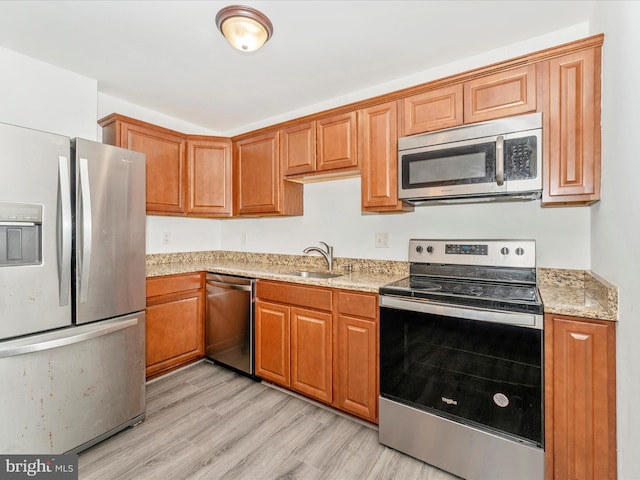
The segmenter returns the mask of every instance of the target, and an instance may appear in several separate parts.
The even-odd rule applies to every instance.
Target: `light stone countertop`
[[[296,271],[305,270],[321,272],[328,271],[323,257],[312,255],[305,256],[221,251],[210,251],[147,255],[147,277],[206,271],[225,274],[325,287],[376,293],[380,287],[409,275],[409,262],[344,258],[335,258],[333,273],[345,273],[338,277],[328,279],[308,278],[292,275]],[[537,268],[538,286],[544,306],[544,312],[556,314],[615,321],[618,315],[618,301],[617,288],[590,271],[561,269]],[[352,272],[347,271],[350,263]]]
[[[325,287],[377,293],[379,288],[387,284],[408,276],[408,262],[339,258],[335,258],[333,272],[342,276],[326,279],[295,276],[293,272],[304,270],[308,271],[327,272],[326,262],[319,256],[308,256],[248,253],[242,252],[194,252],[196,253],[147,255],[147,277],[204,271],[262,279]],[[347,271],[350,263],[352,272]]]
[[[592,272],[579,270],[538,268],[537,272],[538,276],[538,287],[544,306],[545,313],[549,313],[613,321],[618,321],[618,292],[616,287]]]

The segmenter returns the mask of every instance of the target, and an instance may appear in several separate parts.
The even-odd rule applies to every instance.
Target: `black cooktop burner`
[[[471,281],[462,279],[453,279],[426,277],[413,275],[380,288],[380,294],[404,296],[463,306],[492,309],[542,314],[543,308],[536,286],[527,284],[513,284],[494,282]]]

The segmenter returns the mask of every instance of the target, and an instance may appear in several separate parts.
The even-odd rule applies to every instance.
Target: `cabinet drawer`
[[[257,286],[257,297],[263,300],[269,300],[292,305],[296,305],[328,311],[332,311],[332,293],[330,289],[319,287],[312,287],[294,284],[280,282],[258,281]]]
[[[175,275],[147,278],[146,285],[146,294],[147,298],[155,296],[170,294],[185,291],[198,289],[202,288],[202,273],[192,273],[194,274]]]
[[[338,294],[338,311],[342,314],[353,315],[362,317],[376,319],[378,314],[377,307],[377,295],[372,294],[341,291]]]

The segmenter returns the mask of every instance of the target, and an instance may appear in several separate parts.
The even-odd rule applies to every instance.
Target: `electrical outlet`
[[[389,248],[389,234],[385,232],[383,233],[376,233],[375,236],[375,247],[378,248]]]
[[[248,237],[246,233],[242,233],[241,238],[241,243],[242,245],[246,245],[248,242]]]
[[[163,232],[162,235],[162,244],[164,245],[168,245],[170,242],[170,233],[168,232]]]

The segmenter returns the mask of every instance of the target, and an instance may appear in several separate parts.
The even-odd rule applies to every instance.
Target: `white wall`
[[[592,269],[619,287],[619,320],[617,326],[617,399],[618,479],[640,479],[640,461],[637,456],[640,443],[640,417],[637,410],[637,400],[640,396],[640,377],[637,370],[640,365],[640,349],[637,344],[640,337],[640,306],[638,294],[640,289],[640,205],[638,190],[640,175],[640,162],[636,153],[636,145],[640,124],[638,109],[640,105],[640,65],[636,59],[640,48],[640,32],[637,23],[640,18],[640,2],[632,1],[600,2],[595,13],[592,27],[594,32],[605,32],[603,59],[602,162],[602,201],[592,208],[592,235],[591,249]]]
[[[0,122],[12,124],[73,137],[80,137],[92,140],[96,140],[97,81],[0,47],[0,63],[1,67],[0,80]]]
[[[346,179],[304,185],[304,217],[248,219],[231,219],[222,221],[221,249],[278,253],[301,254],[305,247],[324,241],[334,246],[334,254],[339,257],[349,257],[400,260],[406,260],[409,238],[531,238],[537,240],[538,266],[589,269],[589,208],[582,207],[566,208],[541,208],[539,201],[493,204],[430,206],[417,207],[413,213],[395,214],[361,214],[360,179]],[[389,233],[389,248],[375,248],[375,233]]]

